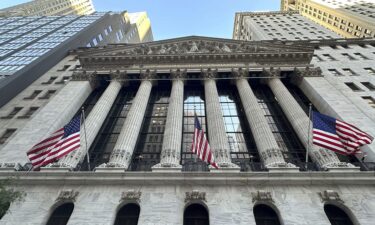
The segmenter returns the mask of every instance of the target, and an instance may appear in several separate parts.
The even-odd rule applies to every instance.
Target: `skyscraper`
[[[286,11],[298,11],[303,16],[329,29],[346,38],[361,37],[375,37],[375,4],[373,0],[281,0],[281,10]]]
[[[128,18],[133,16],[127,12],[119,13],[95,13],[90,15],[82,16],[68,15],[70,16],[51,16],[43,17],[37,16],[0,18],[1,27],[0,46],[0,107],[66,56],[69,50],[84,46],[91,47],[100,46],[111,43],[135,43],[144,41],[139,38],[138,31],[142,30],[143,34],[148,33],[147,38],[143,37],[144,40],[152,41],[152,35],[150,23],[140,29],[137,24],[141,18],[136,16],[132,21]]]
[[[32,0],[25,3],[6,8],[0,10],[0,16],[6,17],[15,16],[41,16],[64,15],[88,15],[96,11],[95,10],[91,0]]]

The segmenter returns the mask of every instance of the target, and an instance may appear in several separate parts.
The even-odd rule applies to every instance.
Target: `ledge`
[[[348,184],[375,185],[375,171],[367,172],[323,172],[294,172],[290,171],[286,172],[231,172],[221,173],[199,172],[130,172],[116,173],[103,171],[99,173],[95,172],[51,172],[14,172],[0,171],[0,179],[5,179],[9,177],[18,177],[14,182],[18,184],[49,185],[63,185],[68,184],[75,185],[130,184],[159,185],[252,185],[266,184],[271,185],[275,184],[280,185],[311,185],[334,184]]]

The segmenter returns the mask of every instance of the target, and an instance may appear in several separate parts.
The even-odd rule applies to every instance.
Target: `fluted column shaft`
[[[152,87],[151,81],[147,80],[143,80],[141,83],[139,88],[130,108],[123,126],[116,142],[114,149],[111,154],[109,162],[106,167],[118,167],[127,169],[131,161],[134,150],[138,136],[139,135],[146,109],[150,95]]]
[[[170,99],[168,109],[166,124],[162,148],[160,166],[165,167],[180,167],[180,157],[183,121],[182,119],[183,117],[184,85],[182,80],[177,79],[172,82],[172,87]]]
[[[307,149],[308,135],[308,129],[309,119],[298,103],[290,93],[282,82],[277,78],[268,80],[268,84],[278,101],[282,109],[298,136],[300,140],[304,145]],[[340,164],[338,157],[332,152],[322,148],[316,147],[318,146],[310,145],[309,151],[309,155],[315,163],[319,165],[322,168],[326,168]]]
[[[247,80],[243,78],[241,78],[236,81],[236,85],[240,96],[241,101],[245,111],[246,117],[253,135],[257,148],[262,159],[266,167],[277,167],[281,166],[283,167],[288,166],[284,159],[281,151],[270,128],[254,94]]]
[[[114,80],[110,82],[110,83],[85,120],[85,124],[81,128],[81,146],[79,149],[72,152],[58,162],[62,166],[67,167],[74,168],[83,160],[87,153],[93,142],[104,122],[117,96],[121,89],[122,84],[118,81]]]
[[[215,158],[217,164],[221,167],[227,167],[231,165],[230,148],[227,137],[223,117],[221,110],[218,93],[215,80],[211,79],[204,80],[205,97],[206,115],[206,121],[208,129],[209,142]]]

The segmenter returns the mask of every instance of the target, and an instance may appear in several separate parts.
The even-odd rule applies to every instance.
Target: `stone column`
[[[279,78],[272,78],[267,81],[269,86],[274,94],[283,111],[297,134],[300,140],[304,145],[307,149],[308,134],[307,132],[308,130],[309,118],[296,101]],[[326,150],[327,149],[317,147],[317,146],[310,144],[309,155],[312,159],[320,168],[324,169],[328,169],[332,167],[347,167],[349,164],[340,162],[338,158],[334,152]],[[312,137],[310,134],[310,138]]]
[[[221,169],[234,169],[239,170],[239,167],[231,162],[230,149],[224,123],[223,117],[219,100],[219,97],[216,85],[216,81],[213,79],[216,75],[214,71],[209,69],[203,73],[204,79],[205,98],[206,116],[206,120],[208,132],[209,143],[213,152],[214,157],[216,162]]]
[[[117,96],[120,91],[122,86],[120,82],[116,80],[112,80],[85,120],[85,125],[82,125],[81,130],[81,147],[78,149],[72,152],[60,160],[57,164],[52,166],[69,168],[72,169],[76,168],[78,164],[84,160],[87,156],[87,152],[90,148],[104,122],[107,117],[110,110]]]
[[[241,101],[245,111],[246,117],[253,135],[258,151],[263,162],[266,167],[270,169],[280,167],[287,168],[285,167],[295,168],[294,164],[286,163],[283,156],[283,155],[267,122],[263,112],[260,107],[256,98],[247,80],[248,79],[243,78],[247,71],[240,70],[236,71],[234,75],[240,77],[236,80],[236,84],[240,97]]]
[[[29,163],[26,153],[33,146],[53,133],[53,132],[67,124],[81,106],[92,91],[92,87],[90,83],[95,74],[77,73],[73,75],[73,80],[71,81],[64,87],[35,115],[33,117],[21,130],[19,130],[8,144],[1,149],[1,159],[0,168],[21,168],[17,165],[23,166],[25,163]]]
[[[153,171],[168,170],[181,170],[180,160],[181,150],[182,135],[183,123],[183,113],[184,91],[184,84],[180,77],[183,77],[184,73],[178,70],[171,75],[174,79],[172,82],[172,88],[168,107],[168,111],[166,123],[161,154],[161,159],[159,164],[155,165],[152,169]]]
[[[142,81],[129,111],[114,148],[111,154],[109,162],[100,166],[99,170],[104,167],[111,168],[115,168],[115,170],[126,170],[129,166],[131,162],[134,150],[141,128],[145,113],[152,87],[152,82],[148,79],[150,74],[149,74],[144,77],[145,79]]]

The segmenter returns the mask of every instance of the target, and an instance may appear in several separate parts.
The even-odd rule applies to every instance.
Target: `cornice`
[[[190,185],[193,183],[196,185],[323,185],[351,185],[354,183],[357,185],[375,185],[375,171],[367,172],[351,172],[347,171],[327,172],[321,172],[227,172],[223,173],[197,172],[112,172],[21,172],[0,172],[0,179],[6,179],[10,177],[18,177],[14,181],[15,184],[24,185],[98,185],[106,184],[110,185],[121,184],[140,184],[138,183],[153,185]]]

